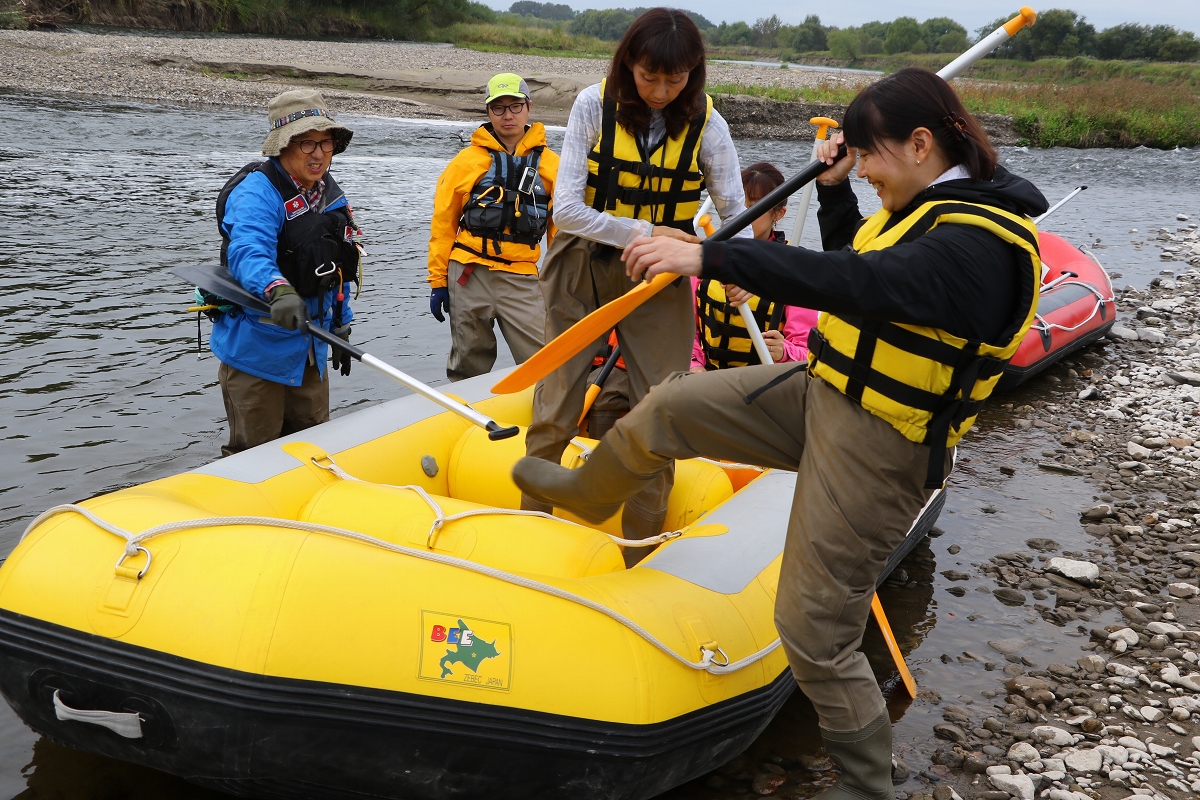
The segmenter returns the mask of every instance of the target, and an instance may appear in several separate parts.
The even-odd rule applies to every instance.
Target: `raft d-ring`
[[[718,645],[715,641],[702,644],[700,647],[702,658],[703,659],[705,653],[709,653],[711,658],[710,663],[716,666],[722,667],[730,665],[730,659]],[[724,661],[717,661],[716,658],[719,655]]]
[[[151,564],[152,556],[149,550],[140,545],[136,547],[135,553],[131,554],[127,552],[123,552],[115,565],[114,569],[119,569],[122,565],[124,560],[131,555],[136,555],[137,551],[146,554],[146,565],[136,574],[139,581],[147,572]]]

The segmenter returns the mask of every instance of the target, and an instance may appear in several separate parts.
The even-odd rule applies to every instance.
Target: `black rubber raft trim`
[[[786,669],[767,686],[664,722],[642,725],[615,723],[368,688],[263,676],[222,668],[99,637],[0,609],[0,692],[26,723],[49,738],[83,750],[159,769],[226,792],[267,797],[442,798],[484,792],[489,797],[647,798],[698,776],[735,757],[759,735],[796,686]],[[142,713],[146,736],[128,740],[95,725],[56,720],[50,701],[55,689],[70,706]]]
[[[1093,343],[1106,335],[1116,321],[1115,318],[1104,323],[1099,327],[1065,342],[1061,346],[1046,353],[1044,357],[1024,367],[1018,367],[1011,364],[1006,365],[1003,373],[995,388],[995,392],[1004,392],[1015,388],[1069,355]]]

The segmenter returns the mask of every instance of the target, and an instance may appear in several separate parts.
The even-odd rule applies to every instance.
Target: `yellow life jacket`
[[[743,318],[738,309],[729,304],[722,283],[707,278],[698,284],[696,295],[697,322],[702,335],[706,369],[712,370],[760,364],[761,360],[753,344]],[[784,304],[753,297],[748,301],[760,331],[781,330],[786,310]]]
[[[852,242],[855,252],[868,252],[911,241],[941,224],[965,224],[983,228],[1016,247],[1026,256],[1024,276],[1015,317],[995,344],[965,339],[936,328],[863,319],[824,313],[810,339],[810,373],[827,381],[871,413],[887,421],[909,440],[932,446],[926,488],[938,488],[944,481],[943,469],[945,448],[955,445],[971,426],[1031,324],[1036,314],[1041,272],[1037,229],[1029,219],[990,206],[956,201],[930,201],[890,228],[891,213],[883,209],[865,221]]]
[[[677,137],[664,139],[646,153],[635,137],[616,122],[617,102],[606,93],[606,80],[601,84],[602,120],[600,137],[589,157],[585,201],[594,209],[620,217],[641,219],[694,232],[692,221],[698,211],[704,180],[698,164],[699,143],[712,112],[712,98],[706,95],[704,113],[693,118]]]

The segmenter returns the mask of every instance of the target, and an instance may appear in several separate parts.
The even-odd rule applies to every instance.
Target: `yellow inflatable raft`
[[[699,461],[680,462],[662,545],[636,568],[625,570],[613,520],[603,527],[521,513],[509,469],[523,451],[523,436],[501,442],[415,395],[370,408],[202,468],[47,512],[36,520],[0,571],[0,692],[37,732],[73,747],[156,768],[236,794],[279,797],[647,798],[718,766],[747,747],[794,688],[773,624],[773,603],[795,475]],[[504,424],[529,424],[531,395],[488,396],[495,374],[454,385],[465,400]],[[927,532],[945,499],[939,491],[912,528],[908,548]],[[578,459],[588,443],[579,442],[563,461]]]

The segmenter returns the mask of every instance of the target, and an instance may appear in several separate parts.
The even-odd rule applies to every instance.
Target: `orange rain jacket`
[[[537,263],[540,256],[540,245],[530,246],[515,242],[502,242],[500,256],[513,263],[498,262],[453,246],[456,240],[475,251],[484,252],[483,242],[468,231],[458,228],[464,205],[469,201],[472,189],[487,173],[493,162],[491,151],[504,149],[487,126],[479,126],[472,135],[471,144],[452,159],[438,180],[435,196],[428,257],[428,282],[432,288],[446,287],[448,263],[451,258],[465,264],[479,264],[493,269],[522,274],[537,274]],[[546,146],[545,129],[542,123],[534,122],[515,147],[514,156],[527,155],[534,147],[543,146],[538,171],[548,193],[552,197],[559,160],[559,156]],[[556,229],[551,218],[547,234],[547,243],[553,240]]]

